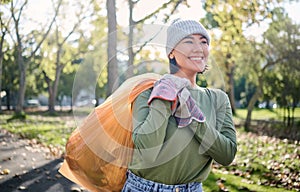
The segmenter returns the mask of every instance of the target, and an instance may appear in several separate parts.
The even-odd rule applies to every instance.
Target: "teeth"
[[[197,57],[195,57],[189,59],[194,60],[203,60],[202,56],[201,58],[199,57],[195,58]]]

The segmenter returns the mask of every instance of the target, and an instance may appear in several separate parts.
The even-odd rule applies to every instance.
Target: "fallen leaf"
[[[21,186],[17,189],[21,190],[25,190],[26,188],[26,186]]]
[[[70,191],[73,192],[81,192],[81,189],[77,187],[72,187]]]
[[[10,172],[10,170],[8,169],[3,169],[0,173],[2,175],[8,175]]]

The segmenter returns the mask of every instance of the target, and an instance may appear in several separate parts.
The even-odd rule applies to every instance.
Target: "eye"
[[[201,39],[201,44],[205,45],[209,43],[206,41],[208,40],[204,39],[202,41]]]
[[[185,41],[184,42],[184,43],[191,44],[193,44],[193,41],[191,40],[187,40]]]

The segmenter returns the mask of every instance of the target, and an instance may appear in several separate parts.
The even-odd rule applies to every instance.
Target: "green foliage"
[[[275,3],[280,2],[280,0],[266,1],[258,1],[260,0],[253,1],[241,0],[237,1],[231,0],[227,1],[211,0],[207,0],[204,5],[204,9],[208,12],[205,18],[201,20],[205,25],[211,28],[217,28],[221,33],[221,35],[216,37],[213,41],[217,41],[211,45],[215,48],[212,50],[212,54],[216,62],[222,64],[225,71],[225,73],[230,73],[232,67],[236,67],[239,66],[243,68],[243,63],[236,62],[242,57],[248,57],[249,54],[245,55],[240,51],[245,45],[247,43],[243,33],[245,26],[249,26],[255,23],[258,23],[267,18],[270,18],[270,14],[271,8]]]
[[[197,80],[196,81],[197,85],[199,85],[201,87],[207,87],[208,85],[207,86],[207,81],[204,76],[200,75],[197,75]]]
[[[46,72],[48,79],[49,77],[51,81],[54,81],[56,77],[57,71],[59,69],[65,69],[64,72],[66,73],[70,73],[75,70],[74,66],[71,65],[72,60],[77,57],[74,55],[76,55],[78,49],[74,47],[75,46],[70,43],[66,43],[62,44],[61,43],[65,37],[64,36],[63,37],[61,32],[56,33],[58,34],[52,33],[50,34],[46,41],[43,45],[41,50],[41,54],[40,67],[41,71],[42,71]]]
[[[5,99],[3,100],[2,105],[12,105],[16,102],[16,98],[18,90],[19,84],[19,75],[18,66],[15,59],[15,49],[9,49],[8,43],[5,41],[3,45],[4,57],[2,65],[2,69],[1,84],[1,91],[5,91],[6,95]]]
[[[275,21],[271,24],[269,29],[264,33],[266,50],[268,48],[268,58],[269,62],[273,60],[277,60],[278,62],[272,68],[268,69],[264,75],[265,84],[263,88],[266,100],[272,98],[282,107],[289,107],[294,108],[300,101],[299,88],[300,90],[300,72],[299,67],[300,63],[299,56],[300,52],[299,48],[300,40],[299,38],[300,34],[299,30],[300,24],[294,24],[281,9],[277,9],[273,16]]]
[[[225,75],[226,87],[230,84],[229,78],[234,74],[235,84],[235,90],[237,93],[235,96],[243,106],[248,105],[249,101],[255,90],[259,93],[261,88],[264,95],[260,99],[276,102],[283,107],[295,107],[299,102],[299,93],[295,90],[299,90],[299,60],[299,25],[292,22],[285,12],[285,10],[280,6],[281,0],[261,1],[260,0],[252,1],[241,0],[237,1],[230,0],[228,1],[210,0],[205,2],[204,8],[207,12],[206,18],[201,21],[206,25],[217,30],[220,35],[212,35],[213,38],[211,54],[215,62],[219,63]],[[254,36],[246,37],[243,31],[247,30],[250,25],[259,24],[264,21],[271,21],[268,30],[263,34],[262,41],[257,40]],[[244,78],[245,82],[241,82]],[[256,101],[251,103],[257,103]]]
[[[224,79],[222,79],[224,82],[221,88],[225,88],[226,92],[230,93],[229,96],[234,95],[233,83],[232,79],[233,79],[237,69],[239,72],[239,67],[243,68],[244,63],[238,62],[244,57],[242,49],[247,42],[245,37],[243,33],[244,27],[250,23],[256,22],[256,15],[261,15],[260,11],[255,4],[245,0],[233,1],[232,0],[226,1],[213,0],[209,0],[204,2],[204,8],[207,13],[205,18],[201,20],[204,25],[217,31],[216,35],[212,34],[211,52],[211,56],[213,63],[217,63],[219,65],[221,73],[223,74]],[[234,111],[234,98],[230,98],[232,102],[232,107]],[[220,74],[211,76],[216,77],[220,77]],[[212,66],[214,65],[210,64]]]
[[[58,95],[56,96],[60,97],[65,96],[63,95],[68,96],[70,96],[71,98],[72,94],[73,82],[74,80],[75,72],[71,73],[67,73],[69,74],[63,73],[62,75],[59,82],[58,89]]]
[[[237,73],[234,84],[235,84],[234,91],[235,89],[235,100],[239,102],[240,105],[239,108],[246,108],[251,98],[255,91],[255,86],[247,77],[246,79],[246,74],[242,76],[241,77],[241,73]]]
[[[1,0],[1,2],[0,0],[1,4],[7,4],[13,0]]]
[[[92,90],[95,90],[95,98],[105,97],[106,92],[105,88],[107,81],[107,66],[108,62],[107,53],[107,40],[108,36],[105,30],[107,27],[107,20],[106,16],[103,16],[99,13],[103,10],[100,8],[98,2],[94,6],[95,12],[99,12],[98,16],[93,18],[91,22],[94,30],[91,31],[90,43],[87,46],[89,51],[85,54],[84,58],[84,62],[82,64],[81,68],[76,75],[83,77],[81,78],[86,78],[86,82],[92,82],[94,86]],[[89,69],[83,69],[83,66],[91,68]],[[83,83],[81,83],[81,86],[84,86]],[[83,40],[84,43],[84,39]]]
[[[44,91],[44,81],[42,81],[44,78],[41,70],[39,66],[41,61],[41,60],[40,56],[35,56],[32,60],[27,62],[28,63],[28,67],[26,73],[26,91],[25,96],[26,98],[30,98],[34,97],[38,95],[42,92]]]

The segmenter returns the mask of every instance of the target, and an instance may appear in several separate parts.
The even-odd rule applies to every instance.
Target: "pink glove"
[[[190,93],[186,87],[189,85],[189,81],[183,78],[176,77],[173,75],[165,75],[163,78],[156,82],[154,86],[150,96],[148,100],[148,106],[152,101],[152,100],[156,98],[161,99],[172,102],[171,111],[172,109],[172,114],[175,118],[179,127],[185,127],[190,124],[194,120],[201,122],[205,122],[205,117],[200,108],[196,104],[195,100],[191,97]]]
[[[166,79],[162,78],[156,82],[154,86],[150,96],[148,100],[148,104],[149,106],[152,101],[152,100],[156,98],[161,99],[172,102],[171,110],[174,112],[176,110],[177,100],[177,95],[179,90],[177,90],[177,89],[174,82],[173,82],[168,79]]]

